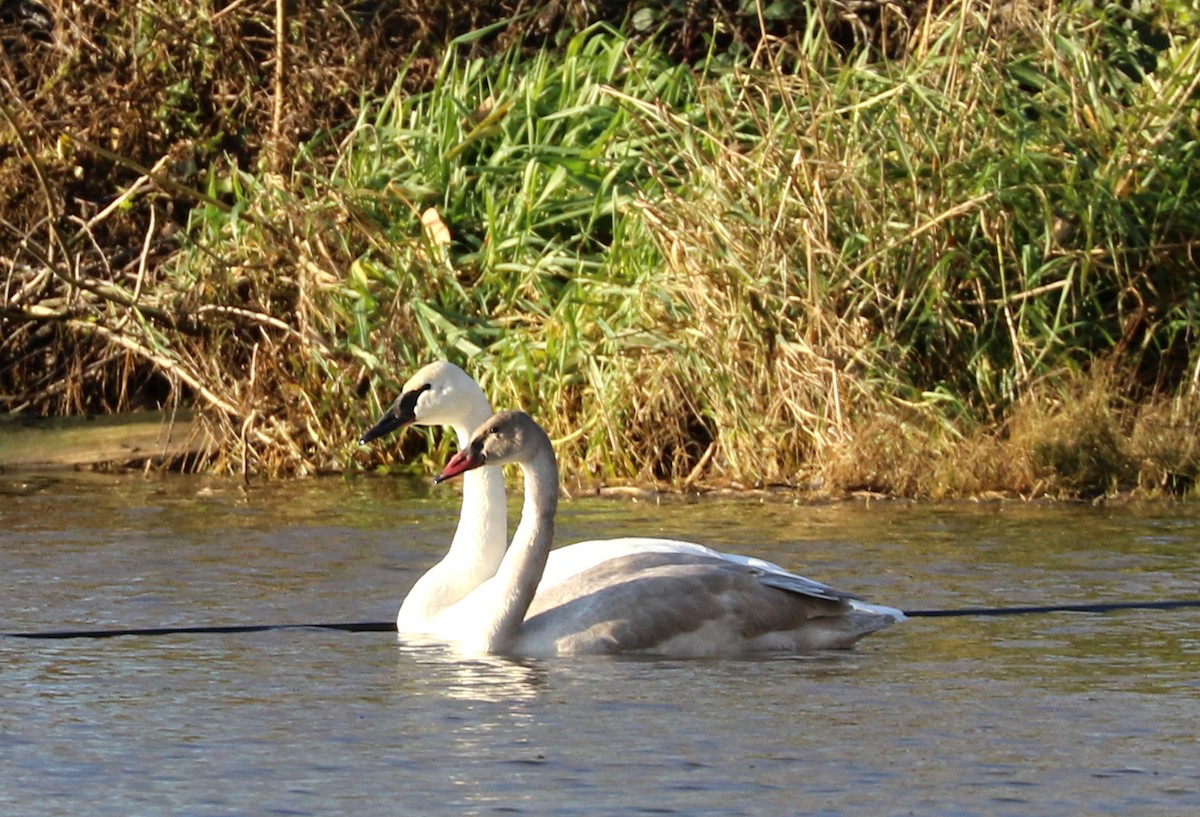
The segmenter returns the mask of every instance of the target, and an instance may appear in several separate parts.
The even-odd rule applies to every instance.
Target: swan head
[[[423,367],[406,382],[400,395],[375,425],[362,435],[358,443],[365,444],[411,424],[427,426],[444,425],[467,428],[467,432],[491,413],[490,403],[479,385],[461,368],[447,361],[437,361]]]
[[[528,462],[541,450],[552,450],[549,438],[537,423],[526,413],[519,411],[503,411],[491,417],[477,429],[469,443],[454,455],[433,482],[437,484],[474,469],[487,465],[500,466],[511,463]]]

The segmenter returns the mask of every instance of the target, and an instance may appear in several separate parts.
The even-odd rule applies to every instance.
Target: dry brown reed
[[[341,4],[341,14],[256,0],[215,11],[169,0],[50,4],[51,28],[28,21],[4,29],[0,148],[4,281],[0,313],[0,405],[12,413],[61,414],[196,405],[223,446],[209,466],[232,471],[310,473],[385,462],[386,451],[354,452],[355,436],[416,365],[439,355],[467,364],[500,403],[534,410],[558,439],[567,470],[585,482],[640,481],[683,488],[774,485],[919,496],[1104,494],[1135,489],[1177,494],[1193,487],[1197,471],[1196,247],[1200,40],[1184,17],[1066,3],[951,1],[897,17],[891,4],[857,5],[859,19],[797,2],[786,21],[719,7],[727,22],[762,26],[706,60],[690,5],[666,5],[671,54],[646,30],[631,38],[607,28],[554,28],[565,8],[448,39],[522,8]],[[437,438],[408,437],[406,451],[446,448]],[[547,39],[551,49],[495,48]]]

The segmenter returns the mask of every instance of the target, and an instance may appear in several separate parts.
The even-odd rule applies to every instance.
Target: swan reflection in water
[[[546,671],[532,660],[485,654],[465,656],[451,645],[405,635],[400,643],[400,661],[398,670],[404,682],[411,683],[415,677],[420,679],[420,694],[432,694],[458,701],[476,701],[496,703],[533,700],[546,686]]]

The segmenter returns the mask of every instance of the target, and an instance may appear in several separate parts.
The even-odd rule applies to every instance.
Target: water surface
[[[31,815],[457,814],[970,815],[1183,815],[1200,811],[1200,610],[913,620],[868,638],[855,651],[749,660],[563,659],[537,661],[469,660],[400,644],[388,634],[311,630],[50,641],[0,638],[0,813]],[[376,620],[391,620],[406,589],[450,540],[458,493],[394,479],[323,480],[242,488],[219,481],[80,476],[0,476],[0,631]],[[636,534],[678,536],[771,559],[881,602],[908,609],[1200,597],[1200,513],[1185,505],[1123,507],[853,503],[807,506],[749,500],[653,503],[590,499],[561,504],[560,540]]]

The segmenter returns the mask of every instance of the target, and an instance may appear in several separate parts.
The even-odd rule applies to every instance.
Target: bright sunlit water
[[[19,815],[634,815],[1063,815],[1182,815],[1200,813],[1200,609],[913,620],[868,638],[855,651],[757,660],[566,659],[537,661],[469,660],[400,645],[392,634],[304,630],[39,641],[0,636],[0,813]],[[0,631],[391,620],[407,588],[448,543],[457,514],[457,489],[382,478],[281,483],[253,487],[184,478],[0,476]],[[561,504],[559,540],[638,534],[674,536],[768,558],[874,600],[908,609],[1200,598],[1200,512],[1185,504],[1103,508],[1068,505],[853,503],[807,506],[753,499],[656,503],[587,498]]]

